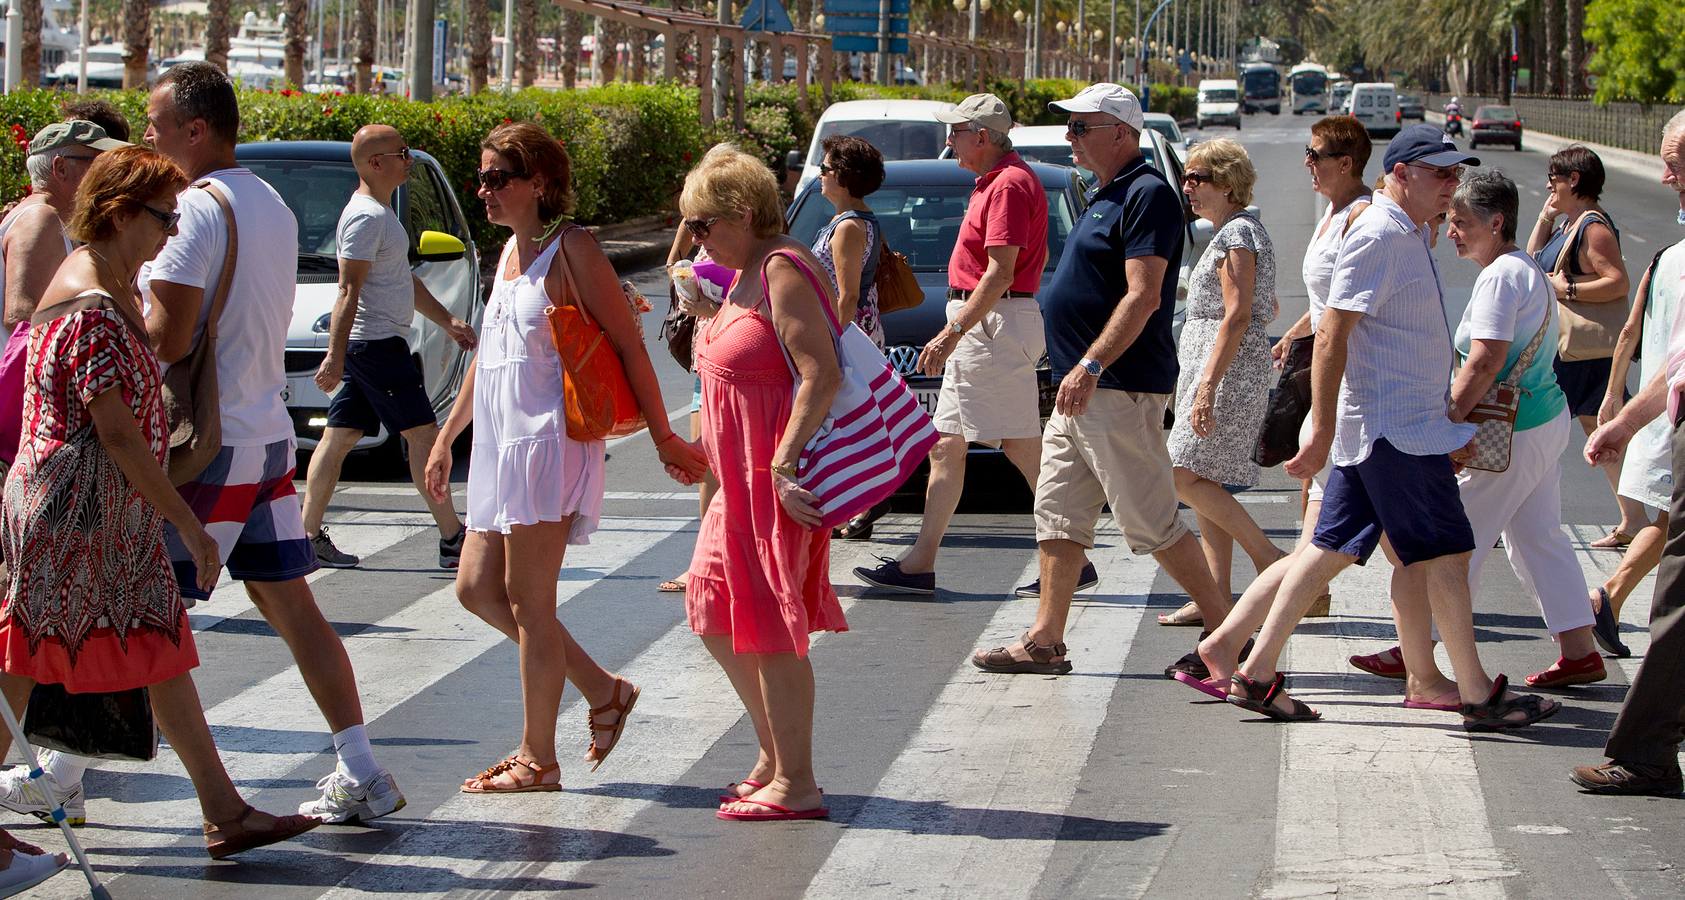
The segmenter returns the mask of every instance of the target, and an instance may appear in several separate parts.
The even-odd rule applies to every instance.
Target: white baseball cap
[[[1048,105],[1053,110],[1070,113],[1087,113],[1094,112],[1105,113],[1130,126],[1138,132],[1144,129],[1144,117],[1138,98],[1132,92],[1120,85],[1112,83],[1096,83],[1084,89],[1071,99],[1052,102]]]

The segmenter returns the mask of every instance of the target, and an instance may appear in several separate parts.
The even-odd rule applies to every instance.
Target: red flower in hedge
[[[322,111],[324,116],[327,117],[334,115],[334,109],[330,107],[324,107]]]
[[[280,92],[281,96],[286,97],[291,97],[296,96],[298,92],[291,89],[282,89]]]
[[[503,124],[512,124],[512,118],[504,117],[502,121]]]
[[[691,162],[693,157],[692,152],[687,150],[683,152],[682,157],[682,161],[687,164]]]

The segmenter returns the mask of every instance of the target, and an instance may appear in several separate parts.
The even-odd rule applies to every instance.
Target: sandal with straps
[[[489,794],[543,792],[556,792],[561,790],[559,762],[544,765],[512,755],[496,763],[478,775],[464,781],[460,789],[462,793]],[[500,775],[513,772],[517,766],[523,767],[532,774],[533,782],[507,787],[498,786],[493,779]],[[548,782],[547,777],[554,772],[556,780]]]
[[[609,702],[588,712],[588,727],[592,734],[591,744],[587,751],[586,760],[592,763],[591,771],[595,772],[617,746],[626,722],[641,693],[641,689],[627,681],[617,678]],[[618,712],[618,717],[612,725],[604,726],[597,725],[597,716]],[[605,746],[599,748],[595,734],[600,731],[607,731],[611,734]],[[630,688],[630,695],[623,703],[620,699],[621,684]]]
[[[1272,682],[1266,687],[1236,671],[1230,682],[1244,693],[1238,695],[1231,693],[1226,698],[1230,703],[1277,721],[1288,722],[1304,722],[1321,720],[1321,714],[1294,697],[1285,697],[1291,705],[1291,710],[1283,710],[1273,705],[1275,698],[1282,696],[1287,682],[1286,675],[1278,672]]]
[[[1500,674],[1493,680],[1493,689],[1487,700],[1480,704],[1463,704],[1459,710],[1464,719],[1464,730],[1472,732],[1491,732],[1515,729],[1531,725],[1555,715],[1562,707],[1561,703],[1535,695],[1515,695],[1505,699],[1508,684],[1507,675]],[[1523,712],[1523,718],[1513,719],[1507,717],[1516,712]]]
[[[300,815],[275,816],[272,826],[263,829],[251,828],[246,825],[247,820],[258,811],[247,803],[235,819],[214,823],[206,822],[203,826],[207,852],[214,861],[249,850],[287,840],[314,829],[323,822],[318,818]]]
[[[1027,630],[1019,641],[1028,657],[1027,661],[1018,659],[1012,655],[1008,646],[975,651],[970,660],[976,668],[988,672],[1000,674],[1029,674],[1060,675],[1069,674],[1074,668],[1067,658],[1068,646],[1060,641],[1049,645],[1040,645],[1030,639]]]

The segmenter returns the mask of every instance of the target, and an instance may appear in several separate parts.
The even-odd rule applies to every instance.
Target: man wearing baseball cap
[[[950,125],[948,142],[961,167],[978,174],[949,264],[947,324],[922,350],[917,368],[924,374],[943,376],[933,421],[941,437],[929,456],[931,468],[922,523],[917,540],[900,558],[854,572],[866,584],[903,593],[934,594],[936,556],[962,492],[968,443],[997,444],[1034,490],[1039,466],[1041,422],[1035,365],[1046,348],[1041,312],[1035,298],[1047,256],[1048,202],[1040,180],[1014,150],[1008,134],[1013,124],[1007,105],[994,94],[976,94],[935,118]]]
[[[1447,211],[1464,167],[1481,164],[1433,126],[1419,125],[1405,129],[1388,145],[1382,162],[1388,183],[1350,227],[1334,266],[1327,307],[1319,322],[1312,371],[1311,435],[1286,468],[1290,475],[1309,478],[1333,457],[1321,513],[1312,541],[1293,558],[1250,657],[1235,665],[1243,624],[1237,620],[1202,643],[1201,653],[1215,677],[1232,674],[1228,700],[1245,708],[1285,722],[1315,719],[1320,714],[1284,692],[1285,678],[1275,668],[1289,634],[1338,572],[1369,557],[1385,532],[1400,566],[1392,591],[1411,696],[1432,697],[1456,688],[1467,727],[1489,730],[1519,728],[1559,712],[1556,702],[1507,692],[1505,678],[1488,678],[1475,646],[1468,572],[1474,537],[1461,502],[1454,468],[1476,432],[1474,426],[1448,418],[1450,375],[1456,360],[1442,286],[1429,244],[1430,220]],[[1432,616],[1454,669],[1455,686],[1438,673],[1426,621]]]
[[[1058,266],[1041,293],[1048,354],[1058,388],[1055,410],[1044,431],[1034,509],[1040,558],[1039,609],[1034,623],[1015,644],[975,651],[971,663],[981,670],[1005,674],[1064,674],[1073,670],[1064,640],[1070,605],[1103,506],[1108,504],[1133,553],[1151,555],[1201,609],[1207,623],[1221,623],[1231,604],[1217,589],[1197,540],[1180,520],[1163,422],[1179,375],[1171,329],[1177,278],[1169,266],[1181,258],[1185,223],[1181,199],[1139,150],[1144,118],[1136,96],[1119,85],[1101,83],[1049,106],[1068,115],[1067,132],[1075,163],[1095,173],[1099,184],[1090,204],[1068,235]]]

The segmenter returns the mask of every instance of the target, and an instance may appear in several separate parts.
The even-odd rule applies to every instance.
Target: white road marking
[[[1126,549],[1116,548],[1092,558],[1101,574],[1103,601],[1076,600],[1066,637],[1079,677],[1005,676],[981,673],[966,659],[954,667],[916,733],[879,782],[805,893],[809,897],[851,898],[883,893],[889,886],[884,861],[894,859],[893,891],[898,895],[952,896],[954,884],[987,885],[990,897],[1032,896],[1041,879],[1114,691],[1123,683],[1109,676],[1123,667],[1159,566],[1149,557],[1133,558]],[[1009,644],[1021,634],[1034,609],[1003,603],[982,635],[981,646]],[[977,834],[976,822],[986,811],[1024,811],[1028,823],[1018,835]],[[1033,560],[1022,579],[1036,576]]]

